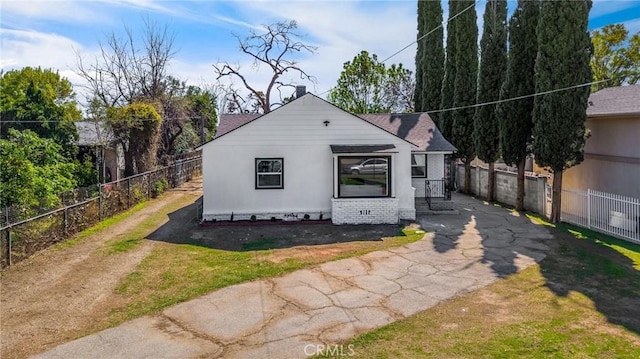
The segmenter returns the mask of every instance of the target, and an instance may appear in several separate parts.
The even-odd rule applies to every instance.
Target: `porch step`
[[[421,215],[459,215],[460,213],[459,211],[455,209],[447,210],[431,210],[427,208],[425,209],[416,208],[416,214]]]
[[[432,200],[430,208],[428,204],[425,200],[416,200],[415,204],[416,208],[416,213],[421,214],[459,214],[459,211],[455,209],[455,205],[452,201],[438,200]]]

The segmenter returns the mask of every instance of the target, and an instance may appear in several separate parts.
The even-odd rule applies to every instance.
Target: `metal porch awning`
[[[394,144],[382,144],[378,145],[330,145],[331,150],[334,154],[355,153],[397,153],[398,151]]]

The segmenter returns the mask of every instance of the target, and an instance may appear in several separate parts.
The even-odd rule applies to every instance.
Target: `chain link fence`
[[[24,220],[6,209],[2,215],[3,219],[0,223],[0,268],[5,268],[12,264],[25,259],[37,252],[54,244],[70,237],[104,219],[125,211],[143,201],[156,197],[167,189],[177,187],[190,180],[201,175],[202,160],[200,156],[177,160],[171,165],[120,180],[96,186],[95,191],[90,188],[73,191],[63,196],[63,207],[45,212]]]

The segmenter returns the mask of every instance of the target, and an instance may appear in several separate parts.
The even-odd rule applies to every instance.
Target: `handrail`
[[[440,180],[426,179],[425,182],[425,199],[431,209],[431,199],[436,198],[441,198],[445,200],[451,200],[451,194],[448,181],[444,178]]]

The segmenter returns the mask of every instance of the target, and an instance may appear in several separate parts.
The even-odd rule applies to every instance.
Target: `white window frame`
[[[284,189],[284,158],[255,158],[255,189]],[[259,172],[259,163],[262,161],[280,161],[280,172]],[[281,178],[278,185],[260,185],[260,179],[259,181],[260,176],[264,176],[269,174],[270,176],[277,175]]]
[[[427,165],[428,161],[427,154],[423,153],[412,153],[411,156],[411,174],[412,178],[427,178]],[[414,166],[414,156],[422,156],[424,159],[424,166],[418,165],[416,160],[415,164],[416,163]],[[424,167],[424,175],[414,175],[413,167],[414,168],[421,168],[419,167]]]

